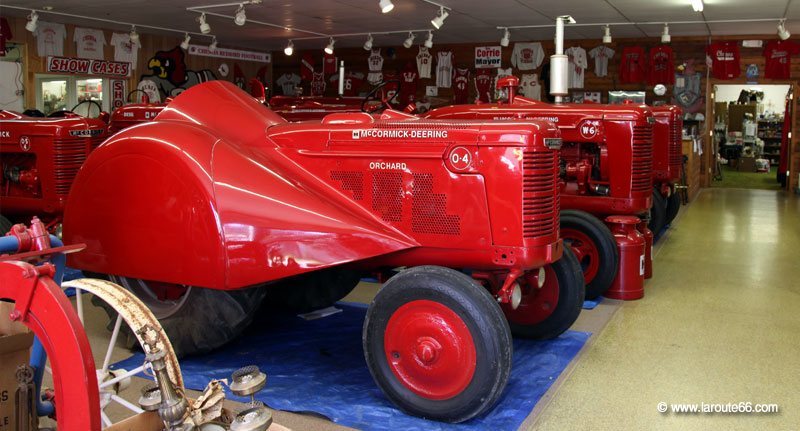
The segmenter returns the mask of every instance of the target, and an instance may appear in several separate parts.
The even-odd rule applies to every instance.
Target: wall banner
[[[189,45],[188,54],[201,56],[221,58],[235,60],[249,61],[263,63],[271,63],[271,54],[267,53],[221,48],[217,48],[211,51],[208,46],[200,45]]]
[[[126,104],[126,100],[125,99],[127,95],[127,80],[117,79],[110,79],[110,86],[112,95],[111,100],[111,107],[112,111]]]

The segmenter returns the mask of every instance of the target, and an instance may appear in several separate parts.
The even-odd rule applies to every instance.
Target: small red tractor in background
[[[39,215],[52,229],[60,221],[69,190],[76,175],[89,153],[104,141],[107,135],[105,120],[86,118],[68,111],[59,112],[59,117],[51,118],[31,117],[14,112],[2,110],[0,114],[0,206],[0,234],[5,234],[11,227],[11,221],[27,220],[33,215]]]
[[[657,235],[665,225],[670,224],[677,214],[681,205],[681,198],[675,187],[681,181],[681,172],[683,165],[682,142],[683,128],[682,111],[679,107],[672,105],[664,105],[651,108],[656,121],[654,126],[653,141],[653,179],[655,192],[653,196],[653,207],[651,215],[651,228]]]
[[[167,106],[169,99],[164,103],[150,103],[149,98],[146,94],[143,94],[139,103],[133,103],[124,105],[116,109],[111,113],[108,128],[109,136],[119,131],[137,124],[151,121]]]
[[[138,295],[153,310],[180,354],[198,353],[216,348],[239,334],[266,299],[287,288],[311,298],[341,299],[358,283],[361,272],[385,272],[405,267],[385,283],[368,309],[363,335],[366,364],[388,398],[409,413],[443,421],[462,422],[489,410],[499,400],[509,376],[512,352],[511,333],[530,338],[554,338],[570,327],[581,311],[585,290],[578,260],[559,238],[559,130],[549,121],[432,121],[389,110],[377,118],[365,113],[331,114],[318,123],[289,123],[234,85],[220,80],[194,86],[176,97],[154,121],[117,133],[90,156],[72,186],[65,216],[65,241],[88,244],[85,252],[71,256],[70,265],[90,273],[105,274]]]
[[[613,283],[618,271],[620,257],[614,235],[602,222],[607,216],[626,215],[646,217],[651,206],[653,190],[652,183],[653,114],[648,107],[639,105],[551,104],[517,96],[518,78],[512,76],[499,79],[497,88],[507,93],[507,101],[491,104],[457,105],[434,109],[425,114],[423,118],[448,120],[452,119],[491,120],[525,120],[538,119],[552,121],[561,131],[564,144],[561,149],[561,235],[572,247],[581,262],[587,288],[587,298],[594,298],[604,293]],[[646,246],[648,256],[650,247]]]

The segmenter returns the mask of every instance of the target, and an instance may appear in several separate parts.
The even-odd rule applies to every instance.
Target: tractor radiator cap
[[[235,395],[243,397],[249,396],[259,391],[265,386],[267,378],[266,374],[260,371],[257,366],[252,365],[235,370],[231,377],[232,383],[228,386]]]
[[[161,403],[161,394],[158,385],[154,383],[150,383],[141,388],[141,395],[138,401],[139,406],[146,411],[158,411]]]
[[[250,407],[238,413],[234,419],[230,426],[230,431],[265,431],[269,428],[273,421],[271,412],[260,402],[255,402],[250,404]]]

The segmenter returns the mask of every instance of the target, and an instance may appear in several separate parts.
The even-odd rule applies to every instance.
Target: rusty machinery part
[[[250,366],[243,367],[233,372],[231,379],[231,384],[228,386],[235,395],[242,397],[252,396],[263,388],[267,381],[267,377],[265,373],[261,372],[257,366],[252,365]]]
[[[141,391],[141,395],[138,401],[139,406],[145,411],[158,411],[161,401],[161,393],[158,386],[155,382],[151,382],[142,387]]]
[[[260,402],[252,402],[248,407],[237,414],[230,425],[230,431],[265,431],[269,428],[273,421],[272,413]]]
[[[38,430],[38,417],[35,400],[36,394],[34,384],[34,371],[28,364],[24,364],[17,367],[15,374],[17,385],[15,396],[15,409],[16,415],[17,431]]]
[[[156,340],[153,346],[166,353],[165,360],[171,381],[180,390],[184,389],[182,377],[179,364],[169,339],[159,323],[147,307],[135,296],[121,286],[105,280],[84,278],[65,282],[61,286],[65,288],[75,288],[78,306],[79,318],[82,313],[82,305],[81,292],[90,293],[99,298],[114,308],[135,335],[139,343],[145,350],[145,354],[149,353],[151,337]],[[115,324],[115,332],[119,332],[121,321]],[[108,351],[106,356],[110,357]]]
[[[158,415],[170,430],[179,429],[183,424],[189,408],[189,404],[182,391],[178,391],[171,382],[167,371],[166,352],[157,347],[157,341],[147,327],[143,327],[137,333],[141,333],[144,337],[148,338],[145,343],[148,351],[146,355],[146,360],[151,366],[159,389],[161,401],[158,410]]]

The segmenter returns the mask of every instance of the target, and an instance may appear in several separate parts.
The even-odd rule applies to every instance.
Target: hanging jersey
[[[437,86],[441,88],[450,88],[452,83],[453,65],[453,53],[449,51],[444,52],[438,52],[437,55],[436,82]]]
[[[740,74],[741,70],[740,63],[739,48],[736,42],[729,41],[727,42],[720,42],[712,43],[706,51],[712,62],[712,74],[715,78],[724,80],[737,78]]]
[[[329,54],[325,53],[323,60],[323,74],[333,74],[338,72],[338,63],[337,58],[333,54]]]
[[[364,80],[364,74],[359,72],[354,72],[346,72],[344,79],[343,92],[343,96],[354,96],[358,94],[358,91],[363,84]],[[337,74],[330,78],[331,83],[336,86],[338,93],[338,85],[339,75]]]
[[[505,91],[497,89],[497,81],[501,78],[506,76],[510,76],[514,73],[512,68],[503,69],[498,67],[497,72],[494,80],[492,85],[494,89],[494,96],[495,100],[499,100],[505,97]]]
[[[764,76],[770,79],[790,79],[790,70],[791,56],[800,54],[800,44],[789,40],[784,41],[780,40],[774,40],[767,43],[764,52],[766,66]]]
[[[672,48],[666,45],[662,45],[651,49],[649,54],[650,60],[649,59],[648,82],[649,85],[655,85],[659,84],[670,85],[674,84],[674,56]]]
[[[314,72],[310,87],[311,87],[311,96],[323,96],[325,92],[326,88],[326,84],[323,72],[318,73]]]
[[[476,100],[485,103],[491,102],[493,77],[490,69],[479,69],[474,79],[474,83],[476,92]]]
[[[399,103],[405,106],[416,101],[416,96],[419,74],[413,65],[409,64],[401,74],[401,79],[402,83],[400,90]]]
[[[420,46],[418,55],[416,57],[416,62],[419,78],[427,79],[431,78],[431,73],[432,57],[427,47]]]
[[[368,67],[369,73],[367,77],[368,82],[372,85],[376,85],[383,81],[382,70],[384,59],[382,58],[380,48],[371,50],[370,54],[368,58]]]
[[[6,41],[11,39],[13,36],[8,22],[5,17],[0,17],[0,56],[5,56],[7,52],[6,47]]]
[[[645,54],[643,48],[639,46],[633,47],[626,47],[623,49],[620,69],[620,82],[624,84],[627,83],[638,83],[644,80],[646,71],[646,63]]]
[[[541,85],[539,84],[538,75],[536,74],[525,74],[521,76],[520,85],[520,93],[525,97],[531,99],[537,100],[541,100]]]
[[[468,103],[469,89],[469,83],[470,73],[469,69],[461,68],[456,68],[454,72],[453,85],[454,100],[453,101],[454,104],[464,104]]]
[[[566,49],[564,53],[568,56],[569,62],[568,88],[583,88],[584,84],[584,72],[588,65],[586,51],[581,47],[577,46]]]
[[[290,96],[294,96],[296,93],[296,86],[301,83],[301,78],[297,74],[289,73],[285,73],[280,77],[276,80],[276,84],[281,87],[283,95]]]
[[[533,43],[515,43],[511,58],[511,64],[519,70],[532,70],[538,68],[541,64],[544,58],[544,52],[540,42],[535,42]]]
[[[593,58],[595,62],[595,67],[594,72],[597,77],[604,77],[608,75],[608,66],[609,60],[615,55],[615,51],[608,47],[603,45],[600,45],[589,51],[589,56]]]

